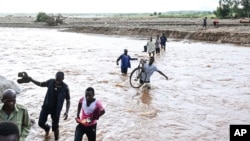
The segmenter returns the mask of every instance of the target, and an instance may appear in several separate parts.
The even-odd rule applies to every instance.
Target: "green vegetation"
[[[39,12],[36,17],[36,21],[39,22],[45,22],[49,16],[44,12]]]
[[[214,14],[219,18],[233,18],[246,17],[250,17],[250,0],[219,0],[219,8],[218,6],[215,12],[214,10]]]
[[[216,16],[210,11],[175,11],[173,12],[169,12],[158,14],[158,17],[163,18],[197,18],[208,17],[212,18]]]
[[[138,18],[156,17],[163,18],[203,18],[205,17],[212,18],[216,17],[212,11],[173,11],[169,12],[164,12],[142,13],[127,13],[113,14],[105,15],[108,17],[117,17],[117,18],[121,17]]]
[[[50,26],[57,26],[59,24],[63,24],[63,20],[66,18],[64,17],[60,14],[56,15],[58,16],[49,15],[44,12],[39,12],[36,17],[36,22],[45,22]]]

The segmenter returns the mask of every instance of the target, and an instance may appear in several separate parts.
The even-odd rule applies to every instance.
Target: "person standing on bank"
[[[31,123],[28,112],[27,108],[26,108],[22,105],[16,103],[16,96],[17,94],[15,90],[11,89],[8,89],[3,92],[3,96],[2,100],[3,104],[0,105],[0,123],[3,122],[12,122],[17,125],[20,135],[20,141],[25,141],[25,140],[29,133],[31,127]]]
[[[90,87],[88,87],[85,92],[85,97],[82,97],[79,101],[78,105],[77,112],[76,122],[79,123],[76,128],[75,132],[75,136],[74,141],[82,141],[82,138],[85,133],[88,139],[88,141],[96,141],[96,133],[97,121],[101,115],[102,116],[105,112],[104,108],[102,105],[100,101],[95,99],[94,96],[95,95],[94,88]],[[80,116],[80,111],[81,113],[81,119]]]
[[[129,69],[131,67],[130,60],[137,60],[137,58],[131,58],[128,54],[128,50],[126,49],[124,49],[124,54],[120,55],[116,61],[117,65],[119,65],[119,61],[121,60],[121,73],[125,75],[127,74],[128,67]]]
[[[207,23],[207,18],[206,16],[203,20],[203,29],[205,29],[206,31]]]
[[[151,53],[154,58],[155,50],[155,44],[153,43],[153,39],[151,36],[149,40],[147,43],[147,48],[149,56],[150,57],[151,57]]]
[[[37,85],[38,86],[43,87],[47,87],[47,92],[42,106],[42,110],[41,110],[38,123],[41,128],[45,130],[47,136],[49,135],[50,127],[50,125],[46,124],[48,116],[50,113],[52,120],[52,130],[54,133],[55,140],[59,140],[59,122],[60,116],[64,101],[66,98],[66,111],[64,114],[64,120],[68,119],[68,114],[70,106],[70,92],[67,84],[63,82],[64,78],[64,73],[60,71],[59,70],[56,74],[55,79],[50,79],[44,82],[40,82],[33,79],[34,78],[29,77],[30,81]]]

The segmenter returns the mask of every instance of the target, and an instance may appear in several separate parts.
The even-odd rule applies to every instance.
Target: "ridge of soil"
[[[72,18],[70,17],[64,20],[64,24],[56,26],[49,26],[45,23],[36,23],[34,17],[0,17],[0,27],[12,27],[35,28],[55,28],[62,29],[62,31],[82,33],[90,33],[112,35],[117,35],[136,36],[149,38],[151,35],[154,39],[158,33],[160,35],[164,32],[168,38],[184,39],[204,41],[212,42],[225,43],[230,43],[243,45],[250,46],[250,23],[240,23],[240,19],[219,19],[219,27],[213,27],[213,19],[208,19],[207,23],[208,23],[207,29],[202,29],[202,19],[194,18],[160,18],[154,17],[140,18],[118,17],[110,18],[112,17],[96,18]]]

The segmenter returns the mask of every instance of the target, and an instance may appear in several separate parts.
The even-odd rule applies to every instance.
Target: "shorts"
[[[160,48],[156,48],[156,53],[160,53]]]
[[[144,83],[144,81],[140,79],[140,84],[143,84],[143,88],[146,88],[150,89],[151,87],[150,81],[145,81]]]

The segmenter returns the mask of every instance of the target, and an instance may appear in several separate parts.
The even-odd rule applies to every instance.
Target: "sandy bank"
[[[158,34],[165,32],[168,38],[187,39],[194,40],[207,41],[223,43],[231,43],[245,45],[250,46],[250,23],[240,23],[239,20],[235,20],[227,19],[219,20],[219,27],[217,28],[213,27],[213,22],[210,18],[208,21],[208,26],[206,30],[202,30],[202,19],[187,19],[165,18],[126,18],[128,17],[120,18],[68,18],[65,20],[65,24],[57,26],[49,26],[44,23],[36,23],[34,17],[0,17],[0,27],[15,27],[38,28],[54,28],[67,29],[66,31],[82,33],[91,33],[113,35],[140,36],[147,37],[152,36],[154,37]]]

